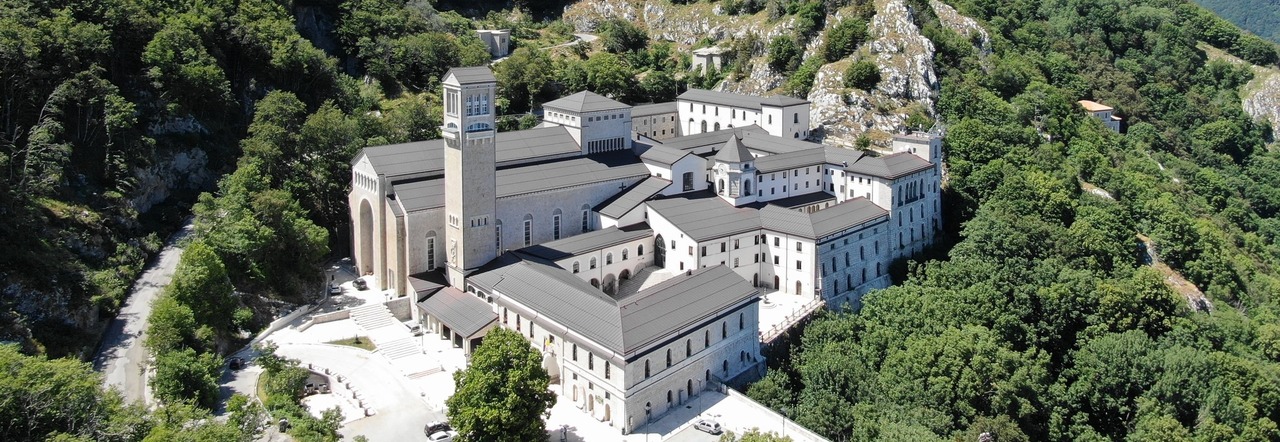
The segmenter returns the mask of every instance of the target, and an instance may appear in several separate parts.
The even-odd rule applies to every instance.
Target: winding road
[[[146,380],[144,368],[149,355],[142,343],[142,336],[147,328],[153,301],[171,281],[182,254],[181,240],[191,233],[193,227],[192,220],[188,219],[180,230],[172,234],[155,260],[151,262],[135,282],[119,313],[106,330],[93,361],[94,369],[102,373],[105,386],[120,390],[126,402],[139,402],[147,406],[153,402]]]

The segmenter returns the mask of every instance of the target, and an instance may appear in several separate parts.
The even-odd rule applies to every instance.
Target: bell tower
[[[450,285],[463,291],[466,274],[496,258],[495,239],[496,207],[496,170],[494,101],[496,97],[496,79],[488,67],[451,68],[442,79],[444,112],[441,130],[444,141],[445,205],[446,226],[445,231],[445,247]]]

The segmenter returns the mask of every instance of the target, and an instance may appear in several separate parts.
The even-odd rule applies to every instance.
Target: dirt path
[[[153,301],[171,280],[182,253],[179,243],[192,231],[192,220],[188,219],[183,227],[168,239],[163,250],[148,266],[135,282],[119,313],[107,329],[93,361],[95,370],[103,373],[106,387],[119,389],[127,402],[140,402],[147,405],[152,402],[143,369],[149,357],[141,339],[147,327]]]

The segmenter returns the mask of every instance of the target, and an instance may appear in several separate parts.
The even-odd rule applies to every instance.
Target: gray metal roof
[[[451,76],[455,77],[459,84],[467,84],[489,82],[495,82],[497,81],[489,67],[485,66],[477,67],[458,67],[452,68],[442,77],[442,81],[447,79]]]
[[[440,175],[443,169],[444,143],[439,139],[369,147],[363,149],[357,156],[366,155],[378,174],[387,176],[393,180],[426,177]],[[532,161],[544,158],[567,156],[580,153],[581,149],[563,126],[548,127],[498,133],[495,140],[495,155],[499,165]]]
[[[471,277],[470,282],[485,287],[537,312],[538,318],[545,317],[604,347],[619,354],[623,353],[623,334],[616,302],[597,288],[566,270],[546,264],[529,260],[522,260],[510,265]]]
[[[629,189],[603,202],[593,209],[598,213],[615,219],[620,218],[670,185],[671,181],[655,177],[649,177],[633,186]]]
[[[653,231],[647,224],[642,223],[622,228],[612,227],[569,237],[558,240],[522,248],[515,252],[525,254],[553,261],[572,257],[637,240],[653,236]]]
[[[673,165],[682,158],[690,154],[686,151],[673,149],[660,144],[655,144],[647,149],[640,156],[645,162],[665,165],[669,166]]]
[[[696,241],[702,241],[759,229],[761,225],[755,209],[736,208],[709,191],[684,194],[668,198],[659,199],[647,202],[648,207],[658,213]]]
[[[723,265],[696,270],[690,275],[673,278],[619,300],[624,349],[624,354],[629,354],[658,342],[663,338],[707,320],[722,311],[758,296],[758,290],[736,273]]]
[[[762,226],[766,229],[803,237],[815,240],[880,217],[887,217],[889,213],[865,198],[855,198],[819,211],[808,213],[771,204],[759,210]]]
[[[885,156],[879,157],[867,156],[857,162],[849,164],[843,168],[850,172],[890,179],[894,179],[932,168],[933,164],[906,151]]]
[[[691,89],[678,96],[678,100],[690,101],[749,109],[759,110],[762,105],[775,106],[789,106],[808,103],[808,101],[783,95],[776,95],[765,98],[749,95],[699,89]]]
[[[756,159],[755,166],[760,173],[769,173],[823,164],[826,163],[827,155],[823,148],[818,147],[806,150],[773,155],[764,156]]]
[[[649,173],[648,168],[632,153],[625,151],[566,159],[545,163],[499,170],[497,176],[497,196],[501,197],[621,179],[647,177]]]
[[[741,140],[736,134],[730,137],[715,156],[716,161],[727,163],[741,163],[755,159],[741,141]]]
[[[879,217],[888,217],[887,211],[865,198],[860,197],[847,200],[842,203],[808,214],[816,238],[820,238],[859,224],[867,222]]]
[[[658,103],[634,106],[632,109],[632,118],[638,117],[663,114],[671,114],[678,113],[677,109],[677,105],[675,101],[671,102]]]
[[[438,293],[417,304],[427,313],[439,320],[453,331],[465,337],[470,337],[497,320],[497,315],[493,310],[490,304],[476,297],[461,291],[453,287],[444,287]]]
[[[731,136],[737,136],[749,150],[761,152],[771,155],[819,148],[820,145],[806,141],[772,136],[765,130],[756,125],[750,125],[741,127],[724,129],[723,130],[683,136],[663,141],[662,145],[668,148],[686,151],[701,156],[708,156],[719,150]]]
[[[765,98],[760,101],[761,105],[775,107],[785,107],[810,103],[807,100],[784,95],[774,95],[769,97]]]
[[[583,91],[543,104],[544,108],[554,108],[581,113],[599,111],[630,108],[630,106],[589,91]]]
[[[532,318],[536,323],[545,318],[571,330],[613,354],[600,356],[616,360],[620,356],[632,355],[665,337],[706,320],[722,310],[758,297],[758,291],[736,273],[722,265],[693,271],[691,275],[680,275],[644,290],[615,300],[568,271],[538,261],[524,260],[473,277],[468,280],[483,289],[488,289],[532,310]]]
[[[562,159],[544,163],[501,169],[496,172],[497,197],[501,198],[521,194],[623,179],[637,179],[649,176],[648,170],[632,153],[620,152]],[[393,188],[396,197],[408,212],[444,207],[444,180],[438,177],[433,179],[410,182],[394,183]]]

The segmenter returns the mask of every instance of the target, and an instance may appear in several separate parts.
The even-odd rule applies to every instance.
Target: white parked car
[[[722,434],[722,429],[719,423],[711,419],[698,419],[694,424],[695,429],[714,435]]]

